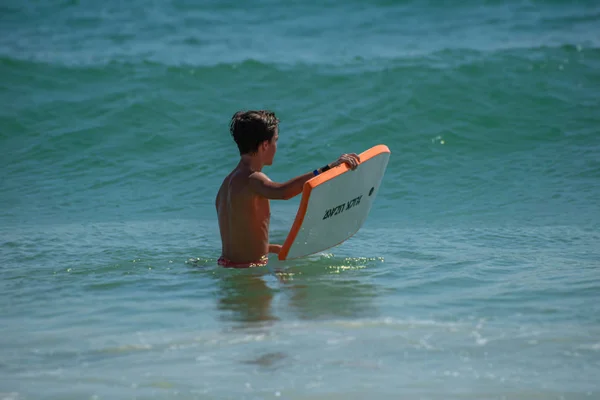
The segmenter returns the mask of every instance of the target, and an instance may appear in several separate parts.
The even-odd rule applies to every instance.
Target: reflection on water
[[[271,322],[277,319],[273,314],[272,308],[271,304],[274,296],[274,290],[267,285],[265,279],[264,275],[269,273],[263,268],[257,268],[256,270],[244,271],[230,270],[225,273],[220,274],[217,281],[219,288],[217,304],[217,308],[222,311],[222,319],[229,320],[246,324]]]
[[[374,301],[378,293],[378,286],[364,281],[369,269],[375,266],[379,260],[369,259],[338,259],[330,257],[321,257],[316,259],[304,260],[293,263],[272,263],[266,268],[257,268],[250,270],[221,270],[215,276],[219,290],[217,296],[217,309],[221,311],[221,318],[226,321],[240,322],[245,326],[268,324],[290,315],[303,319],[353,318],[374,317],[378,314]],[[277,310],[273,305],[277,295]]]
[[[292,282],[288,287],[290,291],[290,299],[289,304],[291,308],[300,319],[307,319],[348,318],[374,317],[377,311],[371,302],[376,295],[375,286],[366,284],[361,284],[355,280],[345,280],[339,276],[334,280],[329,281],[315,280],[306,280],[302,282]]]

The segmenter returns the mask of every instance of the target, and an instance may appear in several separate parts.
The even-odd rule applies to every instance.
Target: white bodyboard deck
[[[358,155],[361,161],[357,169],[352,170],[344,164],[331,169],[311,179],[304,184],[300,205],[295,220],[279,254],[279,260],[293,259],[317,253],[340,244],[356,233],[366,220],[377,194],[388,164],[390,153],[389,147],[382,145],[377,145]]]

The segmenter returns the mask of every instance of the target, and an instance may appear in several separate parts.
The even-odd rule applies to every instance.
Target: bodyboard
[[[380,144],[365,151],[359,155],[361,161],[356,169],[352,171],[345,163],[322,173],[309,180],[304,184],[300,204],[294,222],[278,256],[279,260],[287,260],[306,256],[317,253],[338,245],[351,237],[361,228],[367,217],[378,192],[381,183],[390,157],[390,150],[386,145]]]

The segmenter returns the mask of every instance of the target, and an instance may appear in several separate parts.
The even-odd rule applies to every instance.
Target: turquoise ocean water
[[[592,1],[355,1],[251,2],[213,1],[6,1],[0,9],[0,399],[600,399],[600,5]],[[237,163],[238,155],[227,126],[234,111],[255,108],[273,109],[281,119],[279,148],[274,165],[264,171],[280,182],[334,160],[343,152],[359,152],[382,142],[393,151],[380,192],[365,226],[350,240],[321,254],[252,271],[220,270],[215,264],[220,248],[213,200],[222,178]],[[300,198],[272,203],[272,242],[282,242],[293,221]]]

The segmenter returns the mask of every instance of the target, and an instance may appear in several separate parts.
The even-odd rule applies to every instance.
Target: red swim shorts
[[[253,267],[266,266],[268,262],[268,257],[264,256],[259,260],[254,262],[244,263],[239,263],[233,262],[222,256],[218,260],[218,265],[227,268],[249,268]]]

